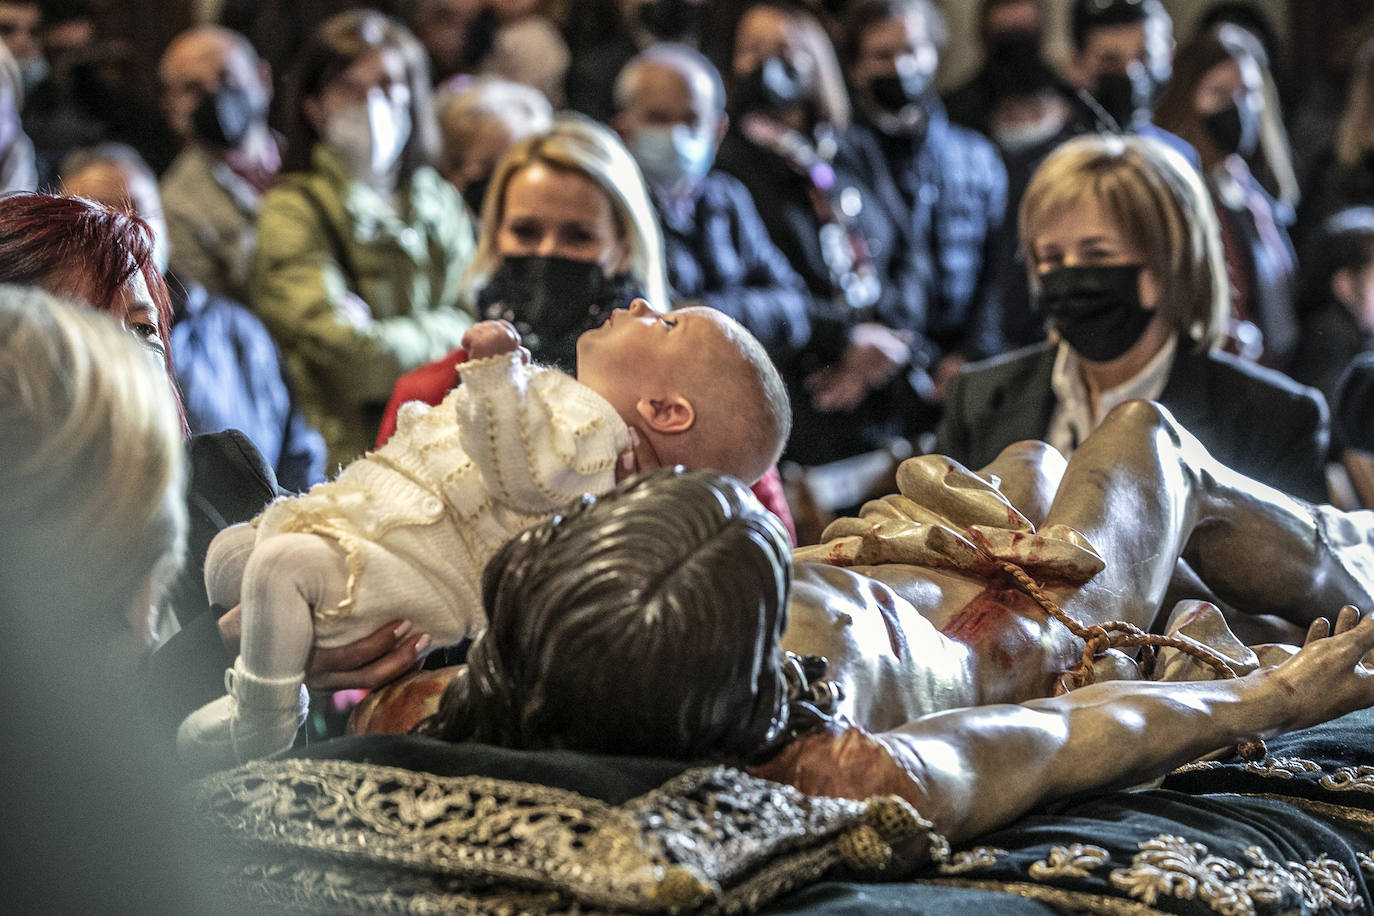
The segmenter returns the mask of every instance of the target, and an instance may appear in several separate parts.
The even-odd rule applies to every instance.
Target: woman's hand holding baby
[[[503,319],[493,319],[476,323],[465,333],[461,340],[461,345],[466,352],[469,360],[477,360],[518,351],[521,355],[522,361],[527,364],[530,360],[530,352],[522,346],[519,333],[511,323]]]
[[[661,463],[653,446],[635,427],[629,427],[631,446],[620,453],[617,461],[615,479],[618,483],[640,472],[660,467]]]
[[[419,667],[430,644],[429,634],[415,632],[410,621],[392,620],[368,635],[348,644],[332,648],[315,648],[308,658],[305,683],[313,690],[376,689]],[[237,606],[221,616],[218,623],[221,639],[228,654],[232,656],[239,654],[241,633],[241,607]]]

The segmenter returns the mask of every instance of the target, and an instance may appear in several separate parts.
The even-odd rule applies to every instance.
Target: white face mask
[[[26,95],[46,79],[50,71],[49,64],[45,57],[39,55],[18,61],[23,91]]]
[[[325,123],[324,140],[338,153],[353,176],[364,181],[386,175],[395,167],[411,134],[411,122],[408,104],[402,100],[391,101],[381,89],[370,90],[366,102],[339,110]]]
[[[714,154],[712,138],[705,130],[694,130],[686,124],[643,126],[634,135],[631,151],[650,185],[661,191],[671,191],[689,187],[701,180],[710,169]]]
[[[1015,154],[1035,147],[1048,141],[1060,133],[1066,122],[1064,118],[1057,115],[1051,115],[1037,122],[1023,125],[1003,125],[992,124],[990,132],[994,141],[1003,151]]]

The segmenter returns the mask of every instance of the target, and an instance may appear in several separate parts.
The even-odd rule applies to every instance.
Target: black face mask
[[[698,34],[704,17],[704,5],[683,0],[651,0],[639,7],[638,16],[644,28],[660,41],[676,41],[688,36]]]
[[[475,68],[493,49],[500,24],[499,15],[495,9],[484,4],[480,11],[468,26],[461,57],[464,67]]]
[[[461,194],[468,206],[475,213],[480,215],[483,203],[490,180],[490,175],[468,181],[463,187]]]
[[[1222,153],[1229,155],[1235,153],[1245,156],[1252,154],[1258,144],[1260,127],[1258,113],[1247,103],[1231,105],[1202,119],[1202,126],[1211,140]]]
[[[1096,88],[1092,94],[1098,103],[1115,122],[1118,128],[1123,131],[1131,130],[1138,114],[1149,111],[1153,89],[1151,80],[1143,74],[1136,76],[1121,74],[1104,74],[1098,77]]]
[[[1143,307],[1139,297],[1139,277],[1142,265],[1060,267],[1040,277],[1039,309],[1049,323],[1080,356],[1092,362],[1107,362],[1121,357],[1140,339],[1155,313]]]
[[[1005,98],[1030,96],[1049,88],[1057,88],[1057,78],[1042,58],[1037,37],[1031,33],[1016,32],[998,36],[997,42],[991,46],[985,68],[985,73],[994,98],[1000,101]]]
[[[929,89],[931,82],[930,75],[919,71],[908,70],[904,73],[886,74],[872,78],[869,83],[869,91],[874,101],[882,108],[891,113],[899,112],[907,106],[919,102]]]
[[[213,92],[204,94],[191,117],[192,129],[197,139],[208,144],[229,148],[237,147],[247,135],[252,125],[259,115],[247,92],[239,87],[225,86]]]
[[[1008,54],[1017,55],[1027,54],[1039,58],[1044,43],[1042,33],[1035,29],[1014,29],[990,35],[988,43],[988,59]]]
[[[756,112],[772,114],[786,111],[803,103],[807,96],[807,89],[795,67],[789,62],[780,58],[769,58],[748,74],[737,81],[732,99],[733,106],[740,112]]]
[[[482,318],[503,318],[513,323],[536,360],[570,370],[575,366],[576,338],[583,332],[599,325],[614,308],[626,306],[633,297],[632,285],[626,277],[608,277],[597,262],[546,256],[506,256],[478,297],[477,304]]]

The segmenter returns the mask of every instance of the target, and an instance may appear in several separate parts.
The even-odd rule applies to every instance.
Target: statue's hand
[[[1279,701],[1291,704],[1296,720],[1290,728],[1304,728],[1353,711],[1374,705],[1374,671],[1362,663],[1362,659],[1374,649],[1374,614],[1363,614],[1348,604],[1340,610],[1333,627],[1326,618],[1318,618],[1311,624],[1303,647],[1297,654],[1272,670],[1259,672],[1257,676],[1268,676],[1279,692]]]

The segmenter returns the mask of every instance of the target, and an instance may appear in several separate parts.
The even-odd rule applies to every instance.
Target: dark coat
[[[689,217],[677,220],[672,213],[660,209],[668,276],[676,304],[690,300],[718,309],[739,321],[759,339],[775,360],[783,361],[807,342],[810,332],[809,311],[812,301],[800,277],[773,243],[747,189],[735,178],[718,170],[706,174]]]
[[[1006,215],[1008,175],[993,143],[974,131],[950,123],[939,102],[932,102],[927,130],[920,138],[890,138],[863,124],[852,127],[840,157],[844,166],[874,195],[878,209],[898,231],[898,243],[915,256],[913,281],[921,289],[922,324],[918,326],[928,343],[927,355],[931,364],[953,352],[975,360],[1002,351],[999,273],[991,268]]]
[[[204,286],[177,278],[170,283],[174,316],[170,337],[175,375],[192,435],[237,429],[248,438],[272,468],[282,489],[300,492],[325,479],[325,442],[296,405],[278,346],[258,317],[240,304],[208,292]]]
[[[1346,368],[1361,354],[1374,349],[1374,335],[1363,330],[1349,309],[1332,297],[1324,301],[1320,306],[1303,317],[1298,348],[1289,370],[1294,379],[1320,389],[1334,409],[1338,382]]]
[[[1195,353],[1181,344],[1159,401],[1224,464],[1276,488],[1310,501],[1326,501],[1324,469],[1329,440],[1329,412],[1321,394],[1276,372],[1219,352]],[[937,437],[937,451],[976,469],[990,463],[1005,446],[1021,440],[1045,438],[1056,401],[1050,384],[1057,349],[1047,342],[967,367],[953,382]]]
[[[834,161],[836,184],[832,196],[859,202],[855,225],[863,237],[882,289],[870,319],[913,335],[913,374],[901,373],[889,384],[873,392],[853,411],[822,413],[812,408],[805,380],[816,371],[841,359],[857,314],[843,305],[822,252],[821,225],[811,198],[811,183],[774,152],[753,143],[733,129],[721,145],[716,164],[739,180],[751,196],[769,236],[805,284],[809,306],[809,334],[800,350],[779,364],[793,403],[793,433],[785,453],[788,459],[807,465],[821,464],[885,446],[894,438],[931,428],[930,411],[909,378],[924,379],[924,370],[944,352],[926,339],[929,259],[912,246],[910,234],[892,222],[887,210],[849,168],[856,158],[844,152],[847,139],[837,137],[841,151]],[[673,234],[665,222],[665,235]]]

